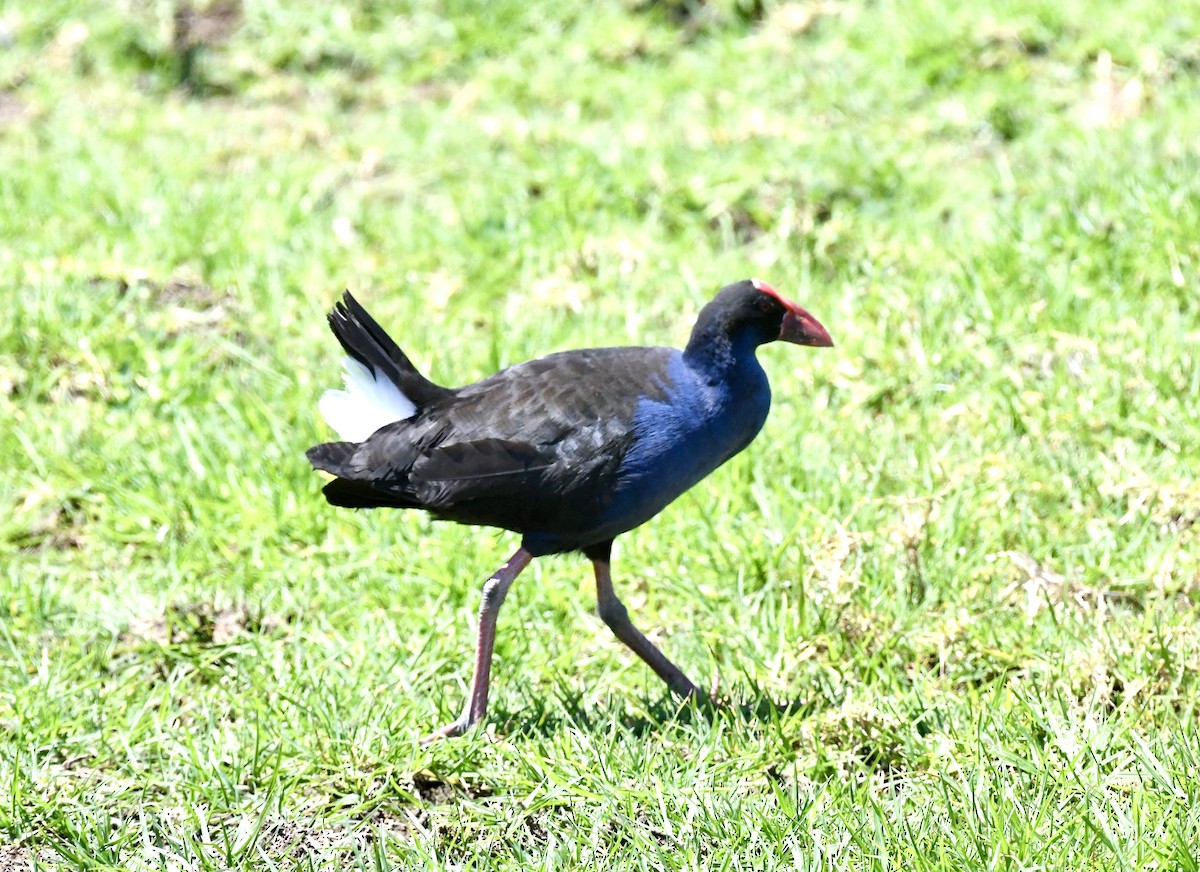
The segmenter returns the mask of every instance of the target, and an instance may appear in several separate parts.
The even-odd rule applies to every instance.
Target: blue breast
[[[618,469],[616,489],[601,526],[614,528],[613,535],[634,528],[650,518],[750,443],[761,429],[770,407],[770,390],[766,376],[751,352],[716,377],[714,373],[688,364],[677,351],[667,367],[666,401],[643,399],[637,405],[633,425],[635,440]]]

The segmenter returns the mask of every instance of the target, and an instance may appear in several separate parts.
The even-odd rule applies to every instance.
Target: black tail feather
[[[329,326],[346,353],[375,372],[381,373],[399,387],[402,392],[419,407],[426,405],[451,393],[449,389],[436,385],[420,374],[407,356],[361,305],[346,290],[343,300],[337,303],[328,315]]]
[[[399,508],[420,508],[419,504],[397,493],[376,489],[370,480],[356,480],[345,476],[353,476],[352,463],[360,445],[352,442],[329,442],[310,447],[306,453],[312,467],[340,476],[324,485],[323,492],[328,502],[334,506],[356,508],[388,507]]]
[[[354,508],[374,508],[379,507],[402,508],[422,508],[418,503],[406,500],[402,496],[378,490],[372,487],[370,483],[339,478],[335,478],[324,486],[323,492],[329,504],[339,507]]]
[[[358,443],[348,442],[330,442],[313,446],[306,451],[306,456],[314,468],[336,475],[348,475],[348,465],[358,447]]]

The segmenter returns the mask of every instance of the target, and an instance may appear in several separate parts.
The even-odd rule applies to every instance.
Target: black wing
[[[331,462],[315,464],[349,481],[329,483],[325,493],[335,504],[365,506],[375,494],[375,505],[424,508],[440,518],[519,531],[577,531],[587,529],[606,508],[613,492],[620,464],[632,441],[634,417],[638,402],[645,397],[664,399],[670,349],[620,348],[566,352],[512,367],[422,409],[415,417],[391,424]]]

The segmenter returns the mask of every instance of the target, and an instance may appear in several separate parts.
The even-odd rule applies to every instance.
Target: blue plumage
[[[614,503],[606,517],[621,515],[626,530],[640,525],[749,444],[764,425],[772,398],[767,377],[751,351],[739,358],[715,379],[712,372],[692,366],[676,351],[666,371],[670,383],[665,400],[642,398],[634,414],[632,445],[618,469]]]

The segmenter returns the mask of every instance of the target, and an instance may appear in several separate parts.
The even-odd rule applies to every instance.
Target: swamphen
[[[765,422],[770,402],[768,379],[754,356],[758,346],[776,340],[811,346],[832,346],[830,335],[815,318],[762,281],[748,279],[726,286],[701,310],[686,348],[628,347],[566,351],[516,365],[476,383],[452,390],[427,380],[349,292],[328,316],[330,327],[346,352],[346,391],[326,391],[319,411],[344,440],[314,446],[306,453],[313,466],[336,476],[323,487],[328,502],[336,506],[423,509],[440,519],[507,529],[522,534],[521,548],[484,584],[472,684],[462,716],[422,741],[460,734],[485,716],[497,615],[511,583],[535,556],[581,550],[594,564],[600,618],[677,693],[685,697],[698,694],[696,686],[633,625],[610,580],[610,551],[615,537],[642,524],[750,443]]]

